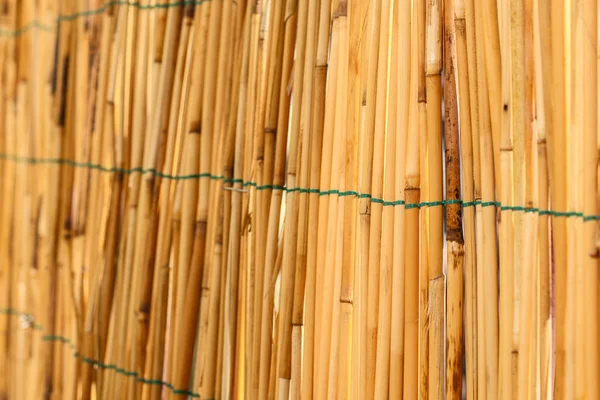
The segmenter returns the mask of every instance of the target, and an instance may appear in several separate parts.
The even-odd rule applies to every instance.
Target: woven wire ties
[[[54,164],[65,165],[73,167],[94,169],[108,173],[135,174],[133,173],[150,174],[160,178],[176,180],[201,179],[222,180],[224,184],[240,184],[244,187],[253,187],[257,190],[279,190],[289,193],[300,193],[317,194],[321,196],[336,195],[340,197],[354,196],[360,199],[370,199],[370,202],[387,206],[402,206],[406,209],[441,206],[455,204],[460,204],[462,208],[477,206],[486,207],[496,207],[503,211],[507,211],[531,213],[536,213],[542,216],[564,217],[568,218],[572,217],[581,218],[585,221],[600,221],[600,215],[587,215],[578,211],[559,211],[542,209],[535,207],[514,206],[504,205],[497,201],[486,201],[478,200],[466,202],[459,200],[449,200],[427,201],[415,203],[407,203],[403,200],[387,201],[381,198],[374,197],[370,194],[362,193],[352,190],[345,191],[336,189],[323,190],[312,188],[289,188],[285,186],[268,184],[261,185],[253,181],[248,181],[238,178],[227,178],[222,175],[216,175],[209,173],[203,173],[183,175],[176,175],[164,173],[153,168],[134,167],[132,168],[108,167],[88,162],[78,162],[73,160],[58,158],[43,158],[25,157],[0,153],[0,160],[4,160],[30,164]]]

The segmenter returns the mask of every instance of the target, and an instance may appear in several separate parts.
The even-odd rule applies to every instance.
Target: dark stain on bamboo
[[[454,68],[451,54],[448,50],[454,46],[454,38],[450,30],[446,30],[445,36],[444,67],[444,94],[445,110],[444,117],[445,121],[444,128],[446,175],[446,200],[457,200],[456,204],[446,204],[446,230],[447,240],[463,244],[464,242],[462,231],[462,207],[458,202],[461,198],[460,149],[458,129],[458,110]]]
[[[63,57],[63,73],[61,79],[61,87],[59,93],[59,107],[57,123],[59,127],[64,127],[65,125],[66,118],[67,98],[69,71],[70,64],[69,60],[69,56],[68,54]]]

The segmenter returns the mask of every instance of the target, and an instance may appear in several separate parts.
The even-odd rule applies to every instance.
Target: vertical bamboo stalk
[[[532,321],[535,321],[534,303],[535,293],[535,277],[537,273],[537,228],[538,216],[531,212],[526,212],[522,218],[522,237],[524,242],[522,246],[521,293],[521,300],[519,314],[519,358],[518,363],[519,379],[518,388],[520,398],[535,395],[532,391],[535,387],[537,380],[534,361],[535,357],[534,349],[539,336]],[[523,133],[522,146],[523,158],[525,179],[523,196],[524,206],[530,209],[538,208],[538,172],[537,168],[538,160],[535,150],[534,133],[535,110],[534,99],[534,78],[533,59],[534,52],[533,43],[533,1],[525,1],[522,9],[523,37],[522,61],[523,75]]]
[[[360,364],[358,350],[358,341],[356,317],[358,309],[355,305],[358,269],[356,239],[358,199],[354,196],[349,196],[344,199],[343,253],[341,278],[340,299],[339,359],[339,365],[337,381],[338,385],[337,392],[341,398],[356,398],[359,394],[358,385],[360,372],[356,370]],[[347,5],[348,37],[348,66],[346,130],[345,147],[346,155],[344,191],[350,192],[358,188],[358,156],[359,150],[358,141],[361,103],[360,94],[360,74],[361,28],[360,2],[350,1]]]
[[[515,66],[519,60],[513,60],[513,48],[523,48],[519,37],[514,37],[511,20],[515,5],[504,2],[500,8],[501,42],[502,98],[503,104],[501,124],[500,163],[499,199],[502,205],[509,205],[501,208],[501,218],[499,222],[500,286],[500,330],[499,353],[499,397],[517,396],[516,367],[516,360],[518,356],[518,342],[515,342],[514,330],[519,330],[515,320],[519,318],[514,309],[515,301],[518,297],[514,267],[515,260],[521,255],[515,248],[513,238],[515,234],[514,222],[518,217],[511,207],[520,192],[513,183],[519,182],[515,169],[519,169],[519,152],[515,150],[523,135],[523,117],[522,88],[523,80],[522,69]]]
[[[365,195],[359,198],[358,211],[359,215],[358,228],[358,243],[361,287],[359,291],[360,315],[360,331],[359,335],[360,345],[360,385],[359,389],[362,397],[367,397],[374,391],[374,379],[376,340],[376,336],[369,338],[368,326],[374,322],[369,323],[369,291],[368,287],[369,277],[369,249],[371,214],[371,204],[370,197],[372,188],[373,136],[375,113],[376,83],[378,60],[380,10],[381,2],[369,2],[365,4],[364,18],[366,26],[366,38],[362,50],[361,72],[362,104],[360,126],[359,174],[358,189],[359,193]],[[376,321],[376,314],[370,317],[372,321]],[[372,273],[371,281],[374,283],[375,278]],[[375,312],[373,304],[370,311]],[[373,292],[371,298],[375,299]]]
[[[404,390],[403,386],[405,372],[404,356],[405,320],[405,275],[406,271],[405,264],[406,243],[404,226],[406,219],[405,203],[406,199],[405,184],[405,161],[407,157],[406,149],[409,132],[409,120],[411,105],[415,100],[411,95],[411,77],[412,35],[414,23],[409,2],[400,2],[394,4],[395,22],[394,27],[397,31],[397,61],[392,60],[392,65],[396,66],[397,70],[392,69],[392,76],[397,76],[397,108],[390,111],[396,114],[395,136],[396,134],[395,157],[394,185],[393,198],[398,204],[394,204],[393,245],[391,303],[389,393],[389,398],[401,398]]]
[[[544,18],[540,20],[540,24],[550,24],[543,28],[550,38],[551,54],[548,60],[551,68],[549,79],[555,89],[551,91],[552,101],[552,107],[549,115],[552,119],[552,129],[547,131],[547,137],[549,149],[550,189],[552,201],[552,210],[561,212],[567,209],[567,194],[566,155],[564,151],[566,149],[568,128],[565,115],[566,98],[565,43],[566,36],[565,19],[565,3],[556,0],[544,5],[540,4],[540,12],[544,14]],[[556,326],[555,349],[555,370],[554,397],[561,398],[567,396],[566,387],[567,370],[566,361],[566,313],[567,297],[566,293],[567,271],[567,245],[566,218],[554,218],[552,222],[552,228],[555,270],[555,322]]]
[[[550,145],[548,138],[553,129],[553,103],[551,91],[546,89],[552,82],[552,55],[550,17],[550,3],[537,1],[534,4],[536,44],[536,97],[538,117],[540,124],[537,141],[538,145],[539,167],[539,194],[540,208],[546,207],[550,210],[549,197],[554,195],[548,183],[553,179],[552,174],[553,169]],[[538,288],[540,295],[538,302],[539,316],[540,344],[539,356],[541,380],[540,384],[542,397],[546,398],[549,391],[553,392],[555,354],[553,348],[553,325],[552,298],[554,294],[553,279],[553,251],[551,247],[554,240],[554,236],[552,228],[554,221],[547,215],[540,215],[539,228],[539,252],[540,256],[539,267]]]
[[[477,309],[476,286],[476,260],[475,219],[474,194],[474,158],[472,142],[473,132],[473,122],[470,85],[473,78],[469,66],[467,42],[466,9],[464,0],[453,1],[454,9],[454,19],[456,43],[456,65],[457,83],[460,106],[460,154],[462,166],[461,171],[461,195],[463,202],[464,258],[465,279],[464,284],[465,331],[464,340],[466,374],[466,399],[472,399],[477,397]]]
[[[419,52],[419,26],[422,21],[412,24],[411,58],[412,62],[410,70],[410,97],[408,117],[408,126],[406,142],[405,193],[406,198],[405,237],[405,316],[404,365],[403,399],[417,398],[419,391],[419,326],[420,322],[419,303],[419,210],[415,205],[420,200],[420,173],[419,162],[422,150],[419,146],[419,135],[425,134],[419,130],[418,99],[419,74],[418,67],[420,63],[416,56]],[[413,9],[414,21],[418,11]]]
[[[598,203],[596,199],[598,191],[598,181],[594,177],[598,163],[598,155],[596,150],[598,146],[597,132],[599,128],[598,123],[598,61],[594,69],[594,57],[597,53],[599,47],[598,30],[598,4],[592,1],[584,1],[581,6],[579,16],[584,32],[582,44],[583,62],[582,76],[585,80],[583,98],[583,174],[583,211],[585,215],[598,215]],[[600,396],[600,390],[596,384],[600,372],[600,360],[598,356],[593,356],[599,354],[597,339],[599,333],[598,294],[598,254],[589,250],[591,245],[593,250],[594,224],[584,220],[584,250],[587,254],[583,266],[584,270],[583,275],[585,303],[585,344],[586,352],[590,354],[586,358],[585,371],[586,395],[590,398],[596,398]]]
[[[566,120],[568,132],[566,153],[567,161],[567,210],[581,210],[583,205],[581,200],[583,192],[580,179],[583,175],[581,149],[582,134],[574,135],[570,132],[582,132],[583,118],[583,78],[582,51],[581,46],[583,38],[582,25],[578,22],[581,9],[579,2],[571,2],[566,4],[565,21],[568,35],[565,39],[565,50],[567,58],[565,62],[566,78]],[[585,307],[581,296],[584,291],[582,274],[585,257],[585,253],[582,247],[583,241],[583,218],[568,218],[566,222],[568,235],[567,240],[568,251],[567,268],[567,283],[566,330],[567,352],[567,397],[585,397],[585,376],[576,372],[584,369],[584,357],[585,329],[571,329],[567,327],[583,326],[583,311]]]
[[[445,393],[447,399],[462,399],[462,390],[463,342],[463,302],[464,284],[463,280],[464,246],[461,205],[461,179],[458,104],[455,64],[457,61],[456,28],[454,20],[455,14],[455,4],[452,0],[444,3],[444,102],[445,118],[444,122],[446,191],[446,230],[447,272],[448,280],[447,285],[446,324],[447,346]],[[463,124],[469,129],[470,120],[463,118]],[[462,95],[466,90],[466,82],[459,82],[463,88]]]
[[[426,21],[425,67],[427,119],[427,200],[431,202],[437,202],[442,200],[443,179],[442,164],[442,93],[441,74],[443,62],[442,49],[444,24],[443,15],[443,2],[435,0],[427,2]],[[429,395],[432,399],[441,398],[443,392],[444,374],[445,367],[444,358],[444,334],[445,318],[443,304],[444,293],[443,258],[443,209],[440,205],[426,208],[428,244],[428,285],[443,291],[439,293],[431,293],[427,295],[429,304],[426,308],[430,323],[428,332],[429,338],[429,350],[428,361],[422,360],[423,368],[428,368],[427,386]],[[440,295],[442,300],[433,297]],[[433,303],[440,308],[433,308]]]
[[[332,303],[330,323],[324,320],[322,327],[329,330],[330,337],[329,348],[329,364],[327,384],[327,398],[334,398],[347,396],[347,390],[339,386],[340,369],[348,371],[345,356],[339,353],[339,339],[340,331],[346,322],[345,315],[341,315],[343,306],[338,300],[341,296],[341,284],[343,265],[344,226],[345,210],[347,196],[340,192],[339,196],[329,196],[328,229],[326,264],[332,266],[331,273],[325,276],[325,286],[332,295],[325,296],[325,301]],[[335,100],[333,142],[342,144],[332,155],[331,188],[343,188],[346,184],[346,132],[336,127],[344,126],[347,122],[348,102],[348,34],[347,3],[343,0],[332,4],[332,12],[333,23],[332,39],[337,39],[337,43],[332,40],[332,44],[336,43],[337,57],[340,61],[337,70],[337,88],[335,94]],[[325,341],[321,341],[322,348]],[[342,393],[337,394],[340,388]]]

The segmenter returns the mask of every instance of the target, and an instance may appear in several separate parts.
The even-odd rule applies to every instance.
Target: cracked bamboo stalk
[[[279,305],[279,315],[276,374],[276,395],[278,399],[289,398],[291,374],[292,318],[295,285],[303,285],[303,282],[295,283],[296,273],[296,249],[298,237],[298,221],[299,217],[298,194],[289,190],[286,194],[285,209],[285,215],[286,227],[283,242],[283,255],[280,280]],[[298,188],[297,181],[301,172],[299,164],[301,157],[301,135],[302,105],[304,93],[304,60],[306,56],[306,42],[314,39],[311,32],[307,36],[308,2],[299,2],[295,1],[286,4],[286,15],[292,15],[297,21],[297,28],[295,40],[295,55],[297,62],[294,63],[292,77],[291,123],[288,138],[287,165],[286,170],[285,187],[291,190]]]
[[[418,61],[417,80],[418,122],[420,154],[419,161],[420,180],[419,203],[425,203],[429,201],[429,174],[428,169],[429,165],[428,158],[429,151],[428,146],[429,137],[428,133],[427,78],[427,40],[428,28],[428,11],[430,3],[422,0],[417,3],[416,12],[417,45],[416,50]],[[429,286],[429,212],[428,207],[418,207],[420,220],[419,239],[419,265],[418,269],[419,311],[418,327],[419,325],[418,344],[418,390],[419,396],[428,399],[429,385],[428,379],[429,373],[429,298],[428,290]],[[436,6],[436,3],[431,3],[431,8]],[[434,51],[437,43],[433,42],[434,47]]]
[[[425,57],[427,125],[427,192],[426,201],[442,201],[442,181],[443,177],[442,166],[442,116],[441,112],[442,96],[441,74],[443,62],[442,50],[443,36],[443,5],[441,1],[427,1],[426,22],[426,32]],[[429,301],[434,301],[440,308],[432,308],[431,304],[426,306],[430,327],[428,331],[429,339],[429,350],[428,361],[422,360],[424,369],[428,368],[427,388],[430,398],[440,398],[443,388],[444,355],[443,350],[443,340],[444,314],[443,303],[431,297],[438,294],[432,293],[427,296]],[[428,244],[428,279],[431,283],[443,275],[443,209],[439,206],[425,208],[427,224]],[[436,290],[443,289],[444,285],[434,284]],[[433,331],[434,326],[443,329],[440,331]]]
[[[447,283],[446,326],[447,345],[445,391],[447,399],[462,399],[462,371],[464,355],[463,314],[464,282],[463,278],[464,268],[464,243],[462,217],[462,205],[458,203],[461,198],[461,150],[459,140],[459,117],[456,74],[455,64],[457,60],[457,28],[455,24],[455,2],[449,1],[444,3],[444,117],[446,196],[446,202],[453,202],[446,205],[446,230],[445,234],[446,244]],[[463,94],[467,88],[464,82],[459,82],[464,90],[458,94]],[[466,127],[471,120],[461,118]]]

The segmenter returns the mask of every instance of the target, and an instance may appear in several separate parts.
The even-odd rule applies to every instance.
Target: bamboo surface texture
[[[304,399],[600,400],[600,36],[597,0],[0,0],[0,400]]]

